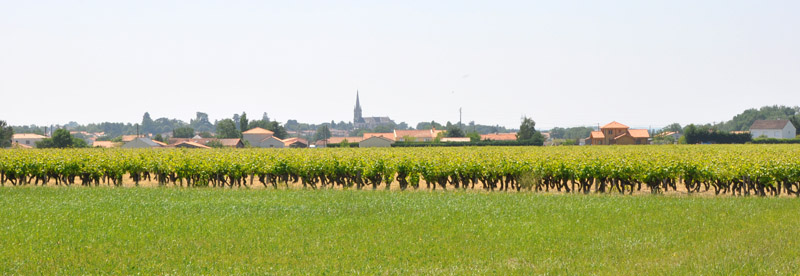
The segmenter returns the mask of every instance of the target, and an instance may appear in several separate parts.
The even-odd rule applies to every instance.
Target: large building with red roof
[[[614,121],[600,128],[600,131],[592,131],[590,137],[591,145],[642,145],[647,144],[650,137],[648,130],[644,129],[631,129],[625,125]]]

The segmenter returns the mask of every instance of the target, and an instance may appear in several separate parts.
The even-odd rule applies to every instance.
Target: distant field
[[[180,189],[0,187],[0,274],[266,274],[491,274],[640,275],[644,274],[735,275],[797,275],[800,271],[800,201],[794,198],[578,195],[562,195],[527,193],[490,193],[469,191],[415,192],[317,190]]]

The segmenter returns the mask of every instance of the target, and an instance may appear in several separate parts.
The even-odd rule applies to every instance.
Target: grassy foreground
[[[799,274],[800,266],[800,201],[795,198],[703,198],[699,197],[546,195],[523,193],[341,191],[120,188],[7,188],[0,188],[0,274],[356,274],[604,274],[608,275],[675,274]]]

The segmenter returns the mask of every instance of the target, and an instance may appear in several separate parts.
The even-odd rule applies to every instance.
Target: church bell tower
[[[360,104],[359,96],[359,92],[357,91],[356,105],[354,111],[354,118],[353,122],[354,124],[358,123],[363,122],[362,111]]]

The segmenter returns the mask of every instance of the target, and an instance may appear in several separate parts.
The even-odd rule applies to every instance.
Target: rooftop
[[[751,125],[750,129],[764,129],[779,130],[784,128],[791,121],[787,120],[757,120]]]

